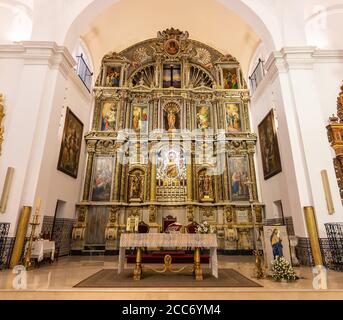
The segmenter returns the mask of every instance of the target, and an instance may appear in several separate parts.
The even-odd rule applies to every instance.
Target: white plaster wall
[[[5,180],[7,169],[9,167],[13,167],[16,169],[9,197],[8,203],[13,203],[15,200],[20,198],[20,193],[18,181],[20,176],[25,175],[25,168],[18,170],[20,166],[20,156],[18,159],[14,159],[12,153],[12,149],[16,149],[20,150],[21,146],[16,142],[11,129],[9,128],[16,128],[18,123],[14,113],[14,107],[18,98],[16,94],[19,84],[18,78],[20,78],[23,66],[23,61],[19,59],[0,59],[0,87],[2,92],[6,93],[5,98],[5,104],[4,135],[4,140],[2,148],[2,154],[0,157],[0,190],[2,190]],[[13,213],[14,207],[8,205],[5,214],[0,214],[0,222],[14,223],[16,217]]]
[[[71,73],[66,80],[60,73],[58,77],[52,105],[52,111],[50,117],[42,165],[40,169],[39,180],[36,193],[36,197],[42,197],[43,201],[42,208],[42,214],[48,216],[54,216],[57,201],[60,200],[66,202],[63,211],[63,215],[59,218],[74,218],[75,214],[75,206],[80,200],[80,196],[86,157],[86,144],[84,140],[82,142],[82,147],[77,180],[57,170],[57,166],[59,157],[67,107],[69,107],[72,111],[81,121],[84,125],[84,134],[89,131],[90,125],[89,123],[92,110],[92,96],[86,89],[77,76]]]
[[[325,123],[328,123],[330,115],[337,113],[337,98],[340,92],[340,88],[343,84],[343,53],[342,55],[341,62],[338,61],[330,63],[318,63],[314,65],[314,75],[321,106],[322,114],[322,118]]]
[[[85,146],[84,141],[80,165],[79,176],[77,180],[57,171],[57,166],[64,124],[66,107],[69,106],[84,124],[87,133],[92,112],[92,96],[75,74],[72,65],[72,58],[62,51],[52,43],[27,43],[0,47],[0,68],[5,71],[0,73],[0,84],[1,92],[6,92],[5,110],[6,116],[4,124],[5,130],[5,141],[3,145],[3,154],[0,158],[0,187],[1,192],[8,167],[15,167],[15,172],[6,212],[0,215],[0,222],[11,222],[10,236],[14,236],[19,215],[23,206],[31,206],[35,208],[37,198],[41,197],[43,202],[40,214],[53,216],[57,200],[67,201],[64,214],[66,218],[73,218],[75,210],[75,203],[79,201],[80,195],[82,176],[84,170]]]
[[[342,54],[338,51],[317,51],[310,48],[287,48],[283,50],[281,62],[268,63],[268,74],[252,98],[251,109],[251,115],[255,132],[258,132],[258,125],[272,108],[276,109],[278,124],[278,134],[283,172],[266,181],[261,177],[260,181],[262,197],[267,209],[267,218],[273,218],[273,202],[280,199],[283,203],[285,216],[292,215],[297,236],[306,236],[306,231],[303,210],[303,206],[314,206],[321,238],[326,236],[324,224],[328,222],[334,222],[343,221],[343,210],[332,162],[333,152],[327,139],[326,128],[329,116],[336,111],[336,102],[343,73]],[[328,215],[324,191],[321,178],[321,170],[327,170],[335,209],[335,215]],[[258,143],[257,161],[260,174],[263,174],[259,144]],[[278,64],[278,71],[273,77],[271,64]]]
[[[278,78],[273,78],[263,83],[263,87],[259,87],[252,98],[250,112],[251,112],[252,126],[254,132],[258,133],[258,126],[272,109],[274,109],[278,122],[278,138],[282,167],[283,169],[281,173],[265,181],[264,179],[260,144],[258,140],[256,157],[257,161],[257,167],[259,178],[261,200],[266,206],[266,218],[269,219],[275,218],[274,202],[281,200],[283,205],[284,217],[291,217],[292,215],[296,234],[300,236],[305,236],[305,231],[303,221],[301,217],[301,207],[296,180],[296,175],[292,155],[293,154],[289,137],[289,129],[287,125],[285,110],[282,92],[280,86],[280,82]]]

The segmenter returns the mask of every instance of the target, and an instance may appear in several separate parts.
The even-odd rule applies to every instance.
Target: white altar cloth
[[[155,233],[143,234],[126,233],[128,234],[121,234],[118,272],[119,274],[124,270],[125,256],[126,248],[154,248],[158,247],[163,248],[177,247],[206,248],[210,248],[210,267],[214,277],[218,278],[218,262],[217,253],[218,243],[216,234],[159,234]]]
[[[32,245],[31,258],[36,258],[39,262],[43,261],[44,257],[45,256],[49,255],[52,261],[54,260],[55,252],[55,243],[54,241],[44,240],[36,240],[38,241],[34,241]],[[28,246],[28,242],[27,242],[25,250],[25,254],[26,253]]]

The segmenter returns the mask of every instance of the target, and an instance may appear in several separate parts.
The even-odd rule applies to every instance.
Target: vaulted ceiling
[[[134,44],[157,36],[157,32],[172,27],[189,32],[191,39],[201,41],[225,54],[231,54],[240,62],[245,76],[252,56],[260,42],[259,38],[246,22],[217,1],[209,0],[175,0],[171,1],[161,0],[121,0],[100,15],[91,23],[87,32],[82,35],[83,40],[89,48],[94,64],[94,72],[98,73],[103,56],[111,51],[119,52]]]

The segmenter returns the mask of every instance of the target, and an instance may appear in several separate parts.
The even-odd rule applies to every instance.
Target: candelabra
[[[34,216],[32,222],[30,223],[31,227],[31,231],[27,248],[25,255],[24,261],[24,265],[26,269],[28,269],[32,267],[31,257],[33,244],[34,239],[37,226],[41,225],[40,224],[39,219],[40,221],[40,214],[39,216],[41,205],[41,200],[39,197],[37,204]]]

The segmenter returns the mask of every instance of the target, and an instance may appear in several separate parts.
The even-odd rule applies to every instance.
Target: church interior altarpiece
[[[73,251],[82,251],[88,246],[104,246],[108,252],[117,250],[121,232],[125,232],[127,219],[133,216],[150,225],[150,232],[162,232],[164,218],[170,216],[176,218],[177,222],[185,226],[193,221],[200,223],[206,221],[216,228],[221,250],[253,250],[253,223],[263,225],[263,206],[258,201],[254,160],[257,136],[251,132],[249,118],[249,93],[238,61],[230,55],[225,55],[202,43],[190,40],[188,33],[173,29],[157,33],[158,37],[135,45],[119,53],[110,53],[103,58],[101,70],[95,86],[95,105],[92,129],[86,136],[88,157],[84,175],[83,198],[77,208],[77,222],[73,231]]]

